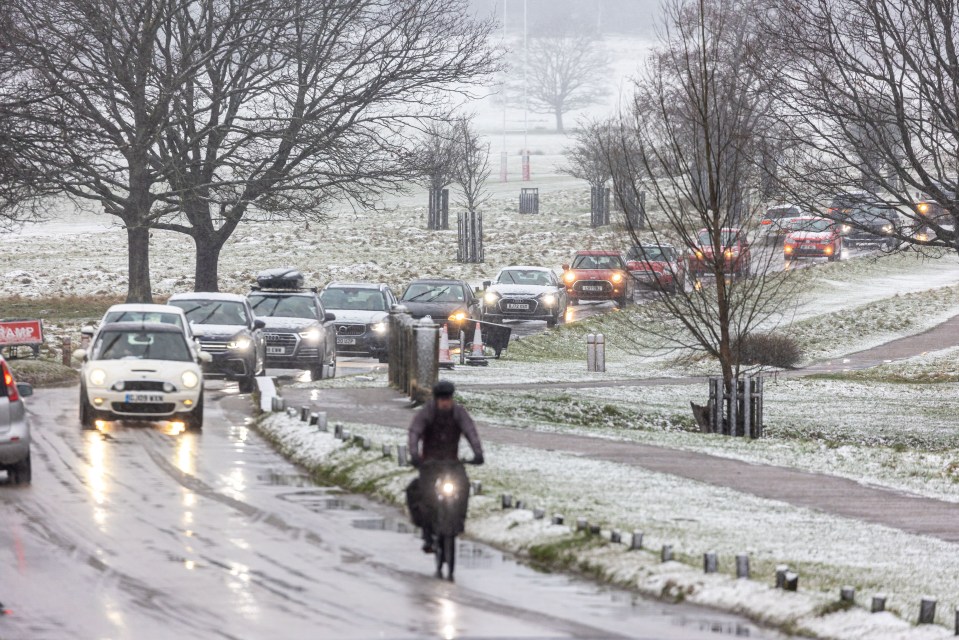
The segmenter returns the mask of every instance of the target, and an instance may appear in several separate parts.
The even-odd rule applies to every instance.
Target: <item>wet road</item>
[[[299,638],[616,637],[674,639],[771,636],[734,617],[702,609],[644,601],[631,594],[560,576],[540,574],[484,546],[462,541],[456,585],[431,578],[432,559],[422,555],[402,513],[311,483],[247,427],[250,400],[227,389],[207,392],[207,426],[202,434],[176,433],[167,425],[110,426],[103,432],[81,432],[76,421],[76,388],[39,391],[30,406],[34,428],[34,485],[22,488],[0,484],[0,599],[14,614],[0,619],[2,640],[87,639]]]

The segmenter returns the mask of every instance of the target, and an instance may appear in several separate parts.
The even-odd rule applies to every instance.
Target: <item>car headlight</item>
[[[570,283],[570,284],[574,282],[576,278],[576,277],[575,273],[570,271],[565,274],[563,278],[565,282]]]
[[[556,304],[557,298],[555,294],[546,294],[542,296],[542,301],[545,306],[552,306]]]
[[[485,293],[484,298],[485,303],[489,305],[495,305],[498,300],[500,296],[494,292],[490,291]]]
[[[249,338],[245,337],[239,337],[227,343],[227,348],[233,350],[246,350],[250,348],[252,344],[252,342]]]
[[[385,321],[381,321],[370,325],[370,329],[375,333],[382,334],[388,331],[388,326]]]
[[[183,372],[181,376],[181,380],[184,387],[191,389],[195,388],[199,383],[199,376],[193,371],[188,370]]]
[[[460,323],[464,322],[467,318],[467,314],[462,311],[457,311],[449,316],[448,320],[452,322]]]
[[[299,336],[305,340],[313,342],[320,340],[321,333],[319,329],[314,327],[308,330],[299,333]]]
[[[917,207],[918,212],[922,214],[926,214],[929,210],[929,205],[926,203],[920,203]]]
[[[88,378],[90,383],[95,386],[102,386],[105,384],[107,377],[106,372],[101,369],[95,369],[90,372]]]
[[[702,260],[704,257],[704,253],[701,251],[698,250],[694,252],[697,259]]]
[[[842,227],[842,233],[847,234],[851,231],[851,226],[847,224],[843,224]]]
[[[623,278],[621,274],[617,273],[614,273],[611,278],[612,282],[617,283],[621,282]]]
[[[884,233],[888,234],[892,233],[894,227],[890,224],[885,224],[887,225],[883,225],[882,230]]]

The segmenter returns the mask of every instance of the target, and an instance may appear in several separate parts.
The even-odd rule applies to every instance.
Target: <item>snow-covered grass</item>
[[[884,364],[867,369],[815,376],[824,379],[924,384],[935,383],[959,382],[959,348],[950,348],[923,354],[903,360]]]
[[[473,537],[527,557],[551,569],[571,569],[637,589],[644,594],[728,609],[792,632],[823,638],[878,640],[947,637],[950,632],[941,626],[913,627],[903,620],[914,620],[921,595],[932,594],[940,598],[939,622],[949,624],[953,605],[959,602],[959,588],[953,578],[959,569],[959,546],[875,525],[866,524],[620,464],[593,460],[579,456],[514,447],[491,445],[487,447],[487,466],[469,469],[472,477],[483,482],[485,495],[472,498],[467,532]],[[400,444],[404,432],[370,425],[344,425],[353,433],[373,439],[373,451],[339,441],[282,414],[260,419],[258,428],[279,450],[320,477],[399,505],[413,470],[397,468],[395,460],[380,455],[380,443]],[[498,493],[509,492],[529,505],[564,514],[569,522],[580,516],[603,526],[603,537],[589,537],[532,517],[530,510],[500,510]],[[857,603],[862,607],[875,592],[887,593],[891,613],[871,616],[858,607],[846,612],[836,605],[840,585],[857,586]],[[771,589],[774,567],[786,563],[800,574],[800,593],[788,594]],[[647,551],[636,552],[608,542],[608,530],[644,531]],[[750,553],[754,581],[735,580],[732,576],[735,553]],[[720,555],[720,575],[702,575],[702,553],[713,550]],[[678,562],[659,563],[658,550],[662,544],[673,544]]]

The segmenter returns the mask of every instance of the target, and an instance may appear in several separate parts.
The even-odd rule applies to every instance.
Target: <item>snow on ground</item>
[[[941,626],[913,627],[903,621],[915,619],[920,597],[929,593],[939,597],[940,624],[951,624],[952,607],[959,602],[959,587],[953,579],[959,569],[959,546],[886,528],[823,514],[721,488],[621,465],[539,450],[492,445],[488,447],[486,467],[470,468],[471,477],[483,483],[485,496],[473,497],[468,532],[471,536],[557,567],[563,566],[636,588],[647,595],[679,599],[731,610],[777,626],[823,638],[878,640],[946,637],[950,632]],[[373,439],[372,451],[340,442],[283,414],[261,420],[258,427],[292,460],[350,487],[367,491],[394,503],[400,503],[413,470],[397,468],[395,461],[380,454],[380,444],[400,444],[403,432],[369,425],[345,425],[351,433]],[[549,514],[562,513],[570,523],[580,516],[603,526],[605,539],[609,529],[644,531],[647,551],[635,552],[534,519],[528,510],[500,511],[497,496],[503,490]],[[874,593],[887,593],[890,610],[903,617],[867,615],[861,608],[832,614],[840,585],[857,586],[857,604],[864,607]],[[778,564],[787,564],[800,575],[800,593],[787,594],[768,588]],[[732,579],[734,554],[750,553],[754,582]],[[721,575],[704,576],[700,570],[703,552],[718,552]],[[659,563],[657,552],[662,544],[673,544],[678,562]]]

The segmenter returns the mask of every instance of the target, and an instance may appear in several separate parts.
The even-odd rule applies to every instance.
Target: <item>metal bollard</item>
[[[517,500],[515,504],[515,509],[520,510],[525,508],[526,507],[525,502],[521,500]]]
[[[600,333],[596,335],[595,350],[595,372],[606,372],[605,349],[605,335]]]
[[[341,437],[344,442],[350,442],[351,438],[351,434],[349,430],[343,430],[341,433]]]
[[[632,536],[630,550],[641,550],[643,545],[644,532],[639,531],[633,531]]]
[[[718,570],[718,555],[714,552],[708,552],[703,555],[704,561],[704,573],[709,574],[716,573]]]
[[[588,521],[584,518],[577,518],[576,523],[576,532],[586,531],[588,526]]]
[[[302,406],[300,409],[300,420],[303,422],[308,422],[310,415],[310,408],[307,406]]]
[[[665,563],[673,560],[673,549],[672,545],[663,545],[661,552],[661,561]]]
[[[748,554],[738,554],[736,557],[736,566],[737,578],[742,579],[748,579],[750,576],[750,563]]]
[[[563,525],[564,523],[564,516],[560,514],[556,514],[552,517],[552,521],[551,521],[553,525]]]
[[[318,416],[317,425],[319,431],[326,432],[328,429],[328,421],[326,412],[318,412]]]
[[[309,425],[312,426],[317,426],[318,424],[318,413],[314,412],[310,414],[309,421]]]
[[[382,454],[384,458],[388,458],[391,457],[391,452],[392,448],[390,444],[385,444],[383,445],[382,446]]]
[[[621,532],[617,530],[610,530],[610,542],[618,544],[622,542]]]
[[[334,426],[334,437],[337,439],[342,439],[343,435],[343,425],[337,422]]]
[[[852,604],[855,602],[855,588],[849,585],[841,587],[840,592],[840,602]]]
[[[397,462],[399,467],[404,467],[408,466],[407,451],[407,445],[397,445]]]
[[[798,590],[798,585],[799,575],[796,573],[791,571],[787,571],[784,576],[784,590],[794,592]]]
[[[592,372],[596,371],[596,335],[591,333],[586,335],[587,365],[587,371]]]
[[[788,565],[778,565],[775,570],[775,588],[780,589],[784,589],[785,583],[785,575],[789,570]]]
[[[534,508],[533,511],[533,515],[534,519],[539,520],[544,518],[545,516],[545,510],[540,508]]]
[[[872,597],[871,612],[874,613],[884,612],[886,605],[886,596],[883,594],[879,594]]]
[[[372,445],[370,438],[366,437],[364,437],[363,436],[361,445],[364,450],[370,450]]]
[[[921,599],[918,624],[934,624],[937,603],[936,599],[928,596]]]
[[[286,409],[286,399],[275,395],[272,400],[273,404],[273,412],[284,412]]]
[[[589,528],[589,534],[595,536],[599,536],[601,533],[601,529],[600,525],[590,525]]]
[[[69,336],[64,336],[62,340],[62,364],[69,367],[72,363],[72,338]]]
[[[504,510],[512,508],[512,495],[507,493],[501,495],[501,506]]]

